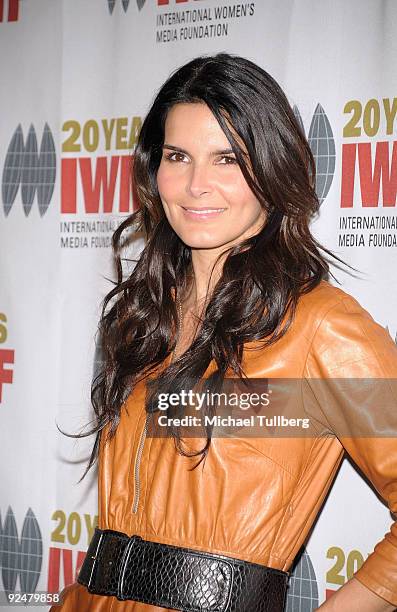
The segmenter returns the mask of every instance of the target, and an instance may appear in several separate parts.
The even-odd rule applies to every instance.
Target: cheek
[[[260,206],[255,195],[251,190],[241,173],[240,172],[237,176],[231,177],[227,183],[224,182],[221,187],[225,199],[234,207],[238,207],[241,212],[244,208],[249,209],[255,208]]]
[[[166,200],[172,193],[172,187],[175,186],[175,180],[173,180],[171,174],[164,165],[160,164],[157,174],[157,184],[158,190],[161,196],[163,196]]]

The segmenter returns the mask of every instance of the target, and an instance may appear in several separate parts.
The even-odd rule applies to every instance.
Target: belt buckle
[[[92,585],[94,576],[95,569],[98,562],[98,556],[101,545],[103,539],[103,535],[97,527],[94,531],[99,535],[98,540],[95,547],[94,554],[90,554],[89,562],[92,562],[90,574],[88,578],[87,585],[86,584],[88,591]]]
[[[119,580],[117,586],[117,595],[116,595],[119,600],[125,600],[129,598],[123,595],[124,586],[124,582],[125,572],[132,548],[138,541],[143,541],[142,537],[137,535],[133,535],[129,537],[121,560]]]
[[[235,581],[235,569],[233,565],[227,558],[216,555],[209,557],[210,562],[214,560],[218,562],[218,576],[226,578],[224,588],[224,593],[221,592],[218,596],[219,598],[217,604],[217,612],[227,612],[229,609],[232,595],[233,585]]]

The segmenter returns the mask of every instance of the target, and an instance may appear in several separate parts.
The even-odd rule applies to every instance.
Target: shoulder
[[[308,363],[318,366],[326,366],[326,370],[352,375],[357,374],[363,364],[370,366],[371,375],[397,375],[397,347],[389,333],[360,303],[357,299],[343,290],[323,280],[313,291],[302,297],[300,314],[301,318],[312,319],[312,332],[309,358]],[[317,374],[324,373],[320,370],[316,367]]]
[[[322,280],[316,287],[309,292],[301,295],[298,301],[294,318],[289,333],[290,338],[296,335],[305,340],[306,347],[310,346],[316,336],[318,340],[320,333],[326,326],[326,320],[332,320],[337,324],[338,317],[346,321],[347,313],[351,313],[355,312],[364,314],[364,316],[370,316],[354,297],[342,289],[333,285],[329,281]]]
[[[350,310],[363,311],[364,309],[358,301],[353,296],[342,289],[333,285],[326,280],[322,280],[313,290],[301,296],[298,302],[297,310],[297,314],[304,317],[308,316],[320,322],[325,315],[330,311],[337,308]]]

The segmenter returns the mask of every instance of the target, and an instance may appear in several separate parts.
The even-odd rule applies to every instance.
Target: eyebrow
[[[211,151],[211,155],[215,156],[217,155],[221,155],[234,154],[234,151],[230,148],[227,149]],[[164,143],[163,148],[171,149],[172,150],[189,155],[189,153],[185,150],[179,147],[169,144]]]

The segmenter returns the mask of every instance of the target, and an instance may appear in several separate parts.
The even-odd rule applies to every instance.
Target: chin
[[[186,245],[191,248],[198,249],[216,249],[228,244],[230,243],[230,239],[214,239],[214,237],[208,238],[207,239],[199,237],[195,238],[191,236],[181,236],[181,238]]]

